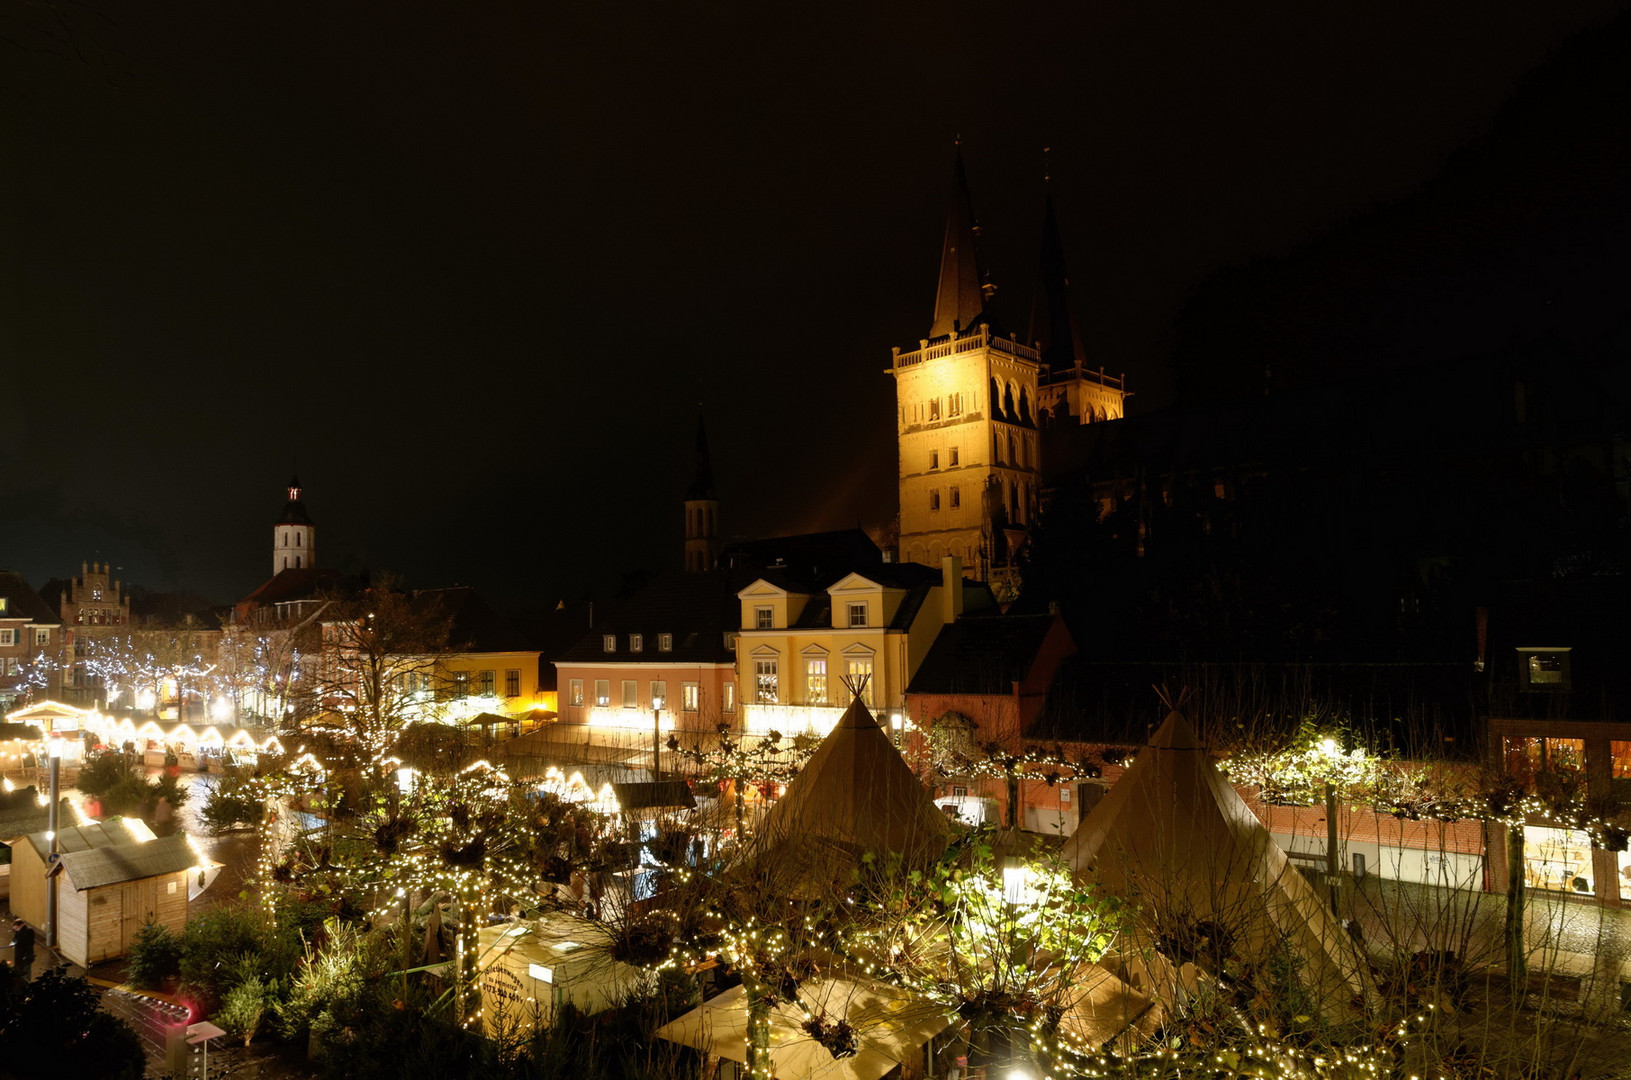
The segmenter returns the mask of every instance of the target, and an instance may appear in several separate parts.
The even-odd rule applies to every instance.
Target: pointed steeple
[[[696,458],[696,471],[695,478],[686,495],[686,500],[717,500],[717,494],[715,490],[710,458],[705,429],[704,419],[699,409],[695,446]]]
[[[957,331],[964,332],[987,319],[986,304],[997,289],[987,278],[980,260],[978,247],[979,226],[973,211],[972,200],[959,145],[954,158],[954,181],[948,213],[933,323],[928,336],[935,338]]]
[[[687,572],[701,572],[713,569],[718,562],[721,546],[718,531],[719,500],[715,488],[703,417],[699,409],[696,437],[696,475],[684,498],[685,520],[684,560]]]
[[[1085,354],[1078,325],[1069,301],[1069,283],[1062,238],[1050,190],[1045,195],[1045,214],[1041,241],[1040,282],[1033,306],[1029,340],[1041,343],[1041,355],[1051,374],[1084,367]]]

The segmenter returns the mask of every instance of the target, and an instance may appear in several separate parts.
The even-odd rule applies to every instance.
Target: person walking
[[[25,982],[30,980],[34,961],[35,930],[21,918],[15,918],[12,924],[13,934],[11,944],[13,951],[13,966]]]

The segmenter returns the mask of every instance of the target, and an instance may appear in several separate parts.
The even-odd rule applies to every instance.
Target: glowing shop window
[[[1589,835],[1585,831],[1532,826],[1525,829],[1524,844],[1524,871],[1526,885],[1533,888],[1590,895],[1593,891],[1592,852]]]
[[[806,685],[805,690],[806,704],[815,705],[827,704],[827,661],[823,659],[808,659],[806,663]]]

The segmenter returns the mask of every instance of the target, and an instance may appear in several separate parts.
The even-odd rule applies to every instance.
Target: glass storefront
[[[1528,826],[1524,835],[1524,871],[1526,884],[1532,888],[1591,895],[1594,891],[1593,878],[1592,849],[1589,834],[1584,831],[1537,826]]]

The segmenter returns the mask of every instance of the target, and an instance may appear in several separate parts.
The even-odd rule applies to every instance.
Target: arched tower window
[[[296,534],[296,547],[303,547],[303,534],[298,532]]]
[[[1015,398],[1014,387],[1012,383],[1008,383],[1004,395],[1004,414],[1010,418],[1017,416]]]
[[[1028,389],[1022,388],[1020,394],[1020,410],[1019,414],[1022,422],[1031,423],[1031,406]]]
[[[1003,455],[1003,439],[1002,434],[998,433],[994,435],[993,441],[994,447],[993,454],[996,464],[1001,465],[1005,463]]]
[[[1016,453],[1015,442],[1014,436],[1011,432],[1007,437],[1008,460],[1016,465],[1022,464]]]
[[[990,396],[991,410],[995,418],[1002,418],[1002,397],[1000,388],[997,380],[993,377],[990,381]]]

